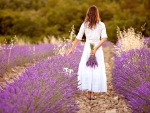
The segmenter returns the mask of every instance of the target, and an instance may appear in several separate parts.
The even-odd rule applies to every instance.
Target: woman
[[[99,12],[97,7],[95,6],[91,6],[88,10],[84,21],[81,26],[78,34],[67,56],[72,54],[73,51],[76,46],[80,40],[82,40],[83,35],[85,32],[86,40],[83,52],[79,66],[78,72],[79,88],[81,90],[87,90],[88,92],[88,99],[92,100],[96,99],[94,95],[94,92],[107,92],[107,80],[105,70],[104,57],[102,48],[102,44],[107,40],[107,35],[105,25],[104,23],[100,21]],[[95,54],[98,65],[98,66],[94,68],[90,67],[87,67],[86,64],[87,61],[90,56],[90,54]],[[90,43],[94,44],[94,50],[91,50],[90,47]],[[101,37],[101,41],[100,39]]]

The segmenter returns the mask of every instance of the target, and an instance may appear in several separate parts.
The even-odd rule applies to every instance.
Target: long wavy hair
[[[90,7],[87,12],[86,15],[84,22],[86,23],[89,22],[88,27],[91,29],[95,27],[96,25],[100,20],[99,12],[97,7],[94,5]]]

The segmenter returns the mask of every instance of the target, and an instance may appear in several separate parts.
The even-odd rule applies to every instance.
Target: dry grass
[[[46,36],[48,37],[45,36],[42,41],[39,41],[38,44],[44,44],[42,43],[46,44],[50,44],[48,43],[55,44],[60,44],[62,41],[63,40],[59,37],[57,38],[53,36]]]
[[[14,40],[16,45],[29,45],[31,43],[29,41],[25,41],[25,40],[18,38],[15,34]]]
[[[71,27],[70,35],[69,35],[69,38],[63,38],[64,39],[64,43],[62,43],[62,41],[57,42],[60,44],[58,45],[59,46],[54,49],[54,53],[56,56],[58,54],[64,55],[66,52],[68,52],[70,49],[72,45],[73,42],[72,42],[75,39],[76,35],[75,35],[74,25]],[[60,43],[59,42],[60,42]]]
[[[116,48],[115,46],[115,51],[117,55],[119,55],[123,52],[133,49],[139,49],[143,47],[147,47],[147,46],[144,42],[144,37],[141,32],[137,32],[137,34],[134,29],[134,28],[131,27],[126,30],[125,28],[123,31],[122,30],[121,32],[119,27],[117,27],[117,32],[118,42]]]

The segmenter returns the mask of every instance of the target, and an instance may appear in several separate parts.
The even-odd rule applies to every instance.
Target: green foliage
[[[116,30],[117,26],[118,26],[123,29],[124,27],[127,28],[133,26],[131,27],[137,28],[138,31],[140,31],[143,24],[146,23],[146,30],[143,32],[144,36],[150,36],[150,12],[149,14],[150,6],[150,1],[148,0],[136,0],[132,4],[130,0],[98,0],[100,1],[94,0],[0,0],[0,36],[3,37],[14,37],[14,35],[16,35],[20,37],[29,37],[31,40],[31,42],[36,43],[37,41],[42,39],[42,37],[47,36],[51,36],[52,35],[56,37],[69,37],[69,32],[73,24],[75,27],[76,34],[77,34],[81,24],[84,20],[87,9],[92,5],[96,5],[98,7],[100,14],[101,20],[105,23],[108,35],[108,40],[115,43],[117,41]]]

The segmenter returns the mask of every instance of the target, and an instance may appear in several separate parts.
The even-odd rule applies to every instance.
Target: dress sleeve
[[[83,22],[78,33],[76,37],[78,40],[82,40],[82,39],[84,32],[84,24]]]
[[[105,24],[103,22],[102,27],[101,38],[107,38],[109,36],[107,36]]]

